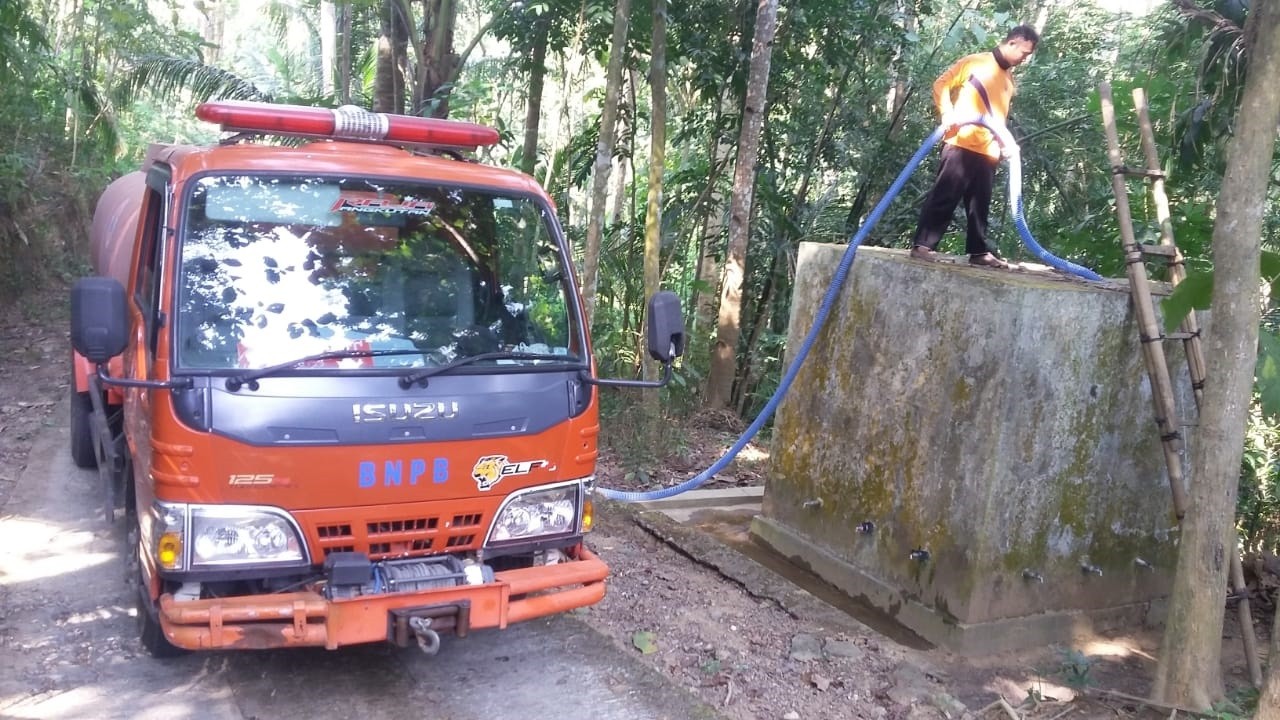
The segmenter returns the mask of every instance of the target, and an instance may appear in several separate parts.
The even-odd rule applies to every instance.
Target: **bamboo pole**
[[[1175,515],[1179,521],[1185,516],[1187,503],[1180,449],[1180,436],[1171,381],[1161,342],[1162,333],[1155,312],[1141,249],[1134,236],[1124,168],[1116,125],[1111,89],[1104,81],[1099,88],[1104,127],[1108,143],[1108,154],[1116,203],[1116,211],[1126,263],[1126,268],[1138,322],[1144,360],[1151,386],[1152,399],[1169,477]]]
[[[1133,90],[1133,97],[1141,131],[1142,144],[1151,183],[1151,191],[1160,228],[1161,245],[1174,246],[1175,252],[1169,263],[1169,281],[1175,287],[1186,278],[1186,271],[1181,252],[1176,249],[1167,193],[1153,133],[1145,90],[1139,87]],[[1182,322],[1181,329],[1187,336],[1183,341],[1188,361],[1188,367],[1192,378],[1195,401],[1198,409],[1202,403],[1203,387],[1207,374],[1202,350],[1199,324],[1193,309]]]
[[[1239,602],[1237,606],[1237,613],[1240,624],[1243,649],[1250,674],[1250,678],[1255,688],[1262,688],[1264,680],[1259,656],[1257,650],[1257,641],[1255,635],[1247,585],[1244,578],[1238,545],[1233,547],[1231,559],[1230,572],[1233,589],[1239,596]]]

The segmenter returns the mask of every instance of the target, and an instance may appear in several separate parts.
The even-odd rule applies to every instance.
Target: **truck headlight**
[[[580,480],[547,488],[534,488],[516,493],[507,498],[497,515],[489,534],[489,542],[502,542],[529,539],[553,535],[567,535],[577,532],[581,497]]]
[[[291,519],[281,511],[274,508],[247,506],[211,506],[191,505],[191,568],[239,564],[302,564],[305,559],[301,537]]]
[[[268,506],[175,504],[157,503],[155,512],[156,554],[160,567],[167,570],[190,570],[241,565],[306,565],[307,557],[301,534],[294,520],[282,510]]]

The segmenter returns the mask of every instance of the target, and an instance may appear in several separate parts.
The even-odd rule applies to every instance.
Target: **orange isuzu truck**
[[[592,488],[598,449],[598,385],[653,386],[665,383],[686,342],[677,296],[661,291],[648,302],[648,353],[666,366],[664,381],[604,380],[597,376],[568,242],[547,194],[528,176],[468,160],[467,153],[499,139],[492,129],[467,123],[372,113],[348,106],[337,110],[236,102],[201,104],[196,115],[232,134],[215,146],[154,145],[139,170],[114,181],[99,199],[90,238],[95,276],[79,280],[72,291],[71,453],[78,466],[98,468],[110,520],[124,507],[141,642],[156,657],[187,650],[346,645],[382,641],[438,651],[441,635],[496,627],[596,603],[603,597],[608,567],[583,544],[593,522]]]

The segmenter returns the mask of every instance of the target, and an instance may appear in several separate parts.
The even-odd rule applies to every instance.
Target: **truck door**
[[[135,321],[134,338],[125,351],[124,364],[126,376],[137,379],[154,379],[155,363],[159,334],[164,324],[160,300],[163,276],[166,239],[165,227],[171,175],[168,167],[157,165],[147,171],[145,196],[140,214],[138,241],[139,247],[132,276],[130,301]],[[125,397],[125,427],[138,478],[149,478],[151,457],[151,392],[165,392],[131,387]],[[149,503],[151,493],[147,492],[138,500]]]

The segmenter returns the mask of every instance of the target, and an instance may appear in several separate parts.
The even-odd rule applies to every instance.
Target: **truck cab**
[[[207,103],[197,114],[239,134],[215,146],[153,145],[139,170],[112,183],[98,205],[91,242],[95,272],[72,290],[72,454],[81,466],[99,465],[111,519],[120,503],[129,527],[141,639],[155,656],[189,650],[347,645],[382,640],[437,651],[442,633],[459,635],[589,605],[603,598],[608,567],[583,543],[594,521],[592,496],[599,429],[597,385],[641,383],[598,379],[568,244],[546,193],[528,176],[464,159],[464,150],[497,141],[494,131],[472,124],[371,113],[244,103]],[[660,292],[649,304],[650,353],[669,367],[684,345],[678,299]]]

